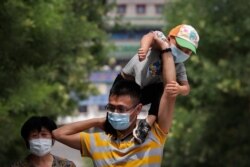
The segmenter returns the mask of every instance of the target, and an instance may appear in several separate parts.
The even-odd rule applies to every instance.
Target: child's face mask
[[[182,63],[186,61],[186,60],[191,56],[187,54],[182,51],[173,44],[171,44],[171,46],[172,54],[174,58],[174,62],[177,63]]]

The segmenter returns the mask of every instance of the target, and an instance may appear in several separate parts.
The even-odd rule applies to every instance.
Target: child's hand
[[[143,61],[146,57],[148,50],[148,49],[143,48],[139,48],[138,51],[138,55],[139,61]]]
[[[168,83],[166,88],[167,92],[170,96],[175,97],[180,94],[180,85],[175,81],[170,81],[172,82]]]
[[[160,37],[162,36],[160,36],[156,33],[154,33],[154,40],[156,43],[160,48],[162,50],[166,49],[170,47],[169,41],[167,39],[163,38]]]

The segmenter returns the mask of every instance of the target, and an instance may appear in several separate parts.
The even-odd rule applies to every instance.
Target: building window
[[[137,4],[136,7],[136,13],[139,14],[145,14],[146,12],[146,5],[144,4]]]
[[[156,14],[162,14],[163,13],[164,5],[162,4],[159,4],[155,5],[155,10]]]
[[[120,14],[125,14],[126,12],[126,5],[125,4],[121,4],[117,6],[117,13]]]
[[[99,105],[98,107],[99,111],[106,111],[106,105]]]
[[[87,111],[87,106],[85,105],[80,106],[78,108],[80,113],[81,112],[86,113]]]

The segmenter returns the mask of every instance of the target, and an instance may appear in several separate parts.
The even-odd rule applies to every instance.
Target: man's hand
[[[139,61],[143,61],[146,57],[148,50],[149,49],[143,48],[139,48],[138,51],[138,55]]]
[[[166,89],[167,92],[170,96],[175,97],[180,94],[181,89],[180,91],[180,85],[175,81],[171,81],[171,82],[167,84]]]

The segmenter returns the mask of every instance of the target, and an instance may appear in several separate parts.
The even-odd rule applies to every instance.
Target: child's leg
[[[147,122],[151,127],[157,118],[159,108],[160,100],[162,95],[163,89],[163,83],[157,83],[155,84],[150,85],[146,87],[145,86],[143,93],[142,93],[144,96],[145,98],[146,96],[151,104],[150,108],[148,112],[148,115],[146,119]]]
[[[163,83],[157,83],[146,86],[142,90],[142,96],[140,100],[143,105],[150,104],[151,104],[150,109],[149,109],[147,118],[142,120],[138,123],[137,127],[134,131],[133,134],[135,138],[139,143],[143,143],[151,127],[157,118],[159,107],[159,105],[163,90]]]

